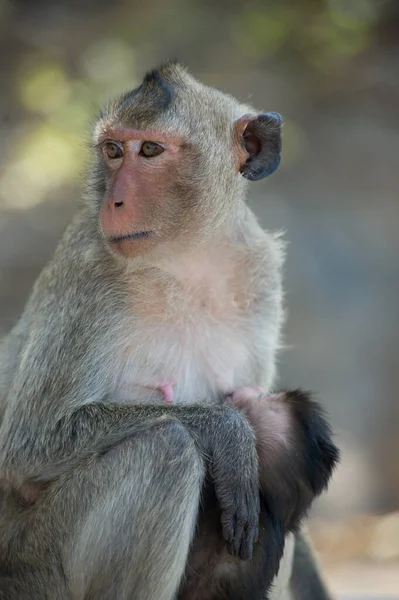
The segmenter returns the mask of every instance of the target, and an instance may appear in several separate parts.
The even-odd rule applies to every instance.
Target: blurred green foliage
[[[317,72],[317,79],[331,73],[337,65],[354,57],[365,49],[372,39],[373,31],[385,3],[374,0],[252,0],[245,2],[214,2],[212,6],[198,0],[181,1],[175,0],[165,6],[161,0],[155,0],[147,7],[135,2],[100,3],[104,11],[100,19],[94,4],[92,13],[96,20],[91,28],[90,18],[86,18],[86,31],[76,34],[77,45],[63,52],[56,48],[56,41],[45,49],[45,36],[32,39],[20,57],[14,77],[15,99],[25,113],[18,130],[9,144],[0,179],[0,201],[5,207],[11,202],[14,209],[27,207],[42,201],[54,187],[68,182],[79,173],[86,156],[82,133],[107,95],[114,95],[137,85],[140,75],[138,66],[143,62],[143,56],[152,56],[156,44],[167,45],[168,39],[173,39],[175,46],[190,44],[190,39],[207,31],[211,32],[212,40],[205,40],[205,44],[215,44],[215,60],[222,50],[254,66],[278,61],[282,69],[286,57],[290,65],[300,62],[302,76],[311,78],[312,71]],[[298,156],[300,131],[297,124],[288,121],[285,134],[286,160],[294,160]],[[0,0],[0,17],[3,31],[11,24],[17,28],[15,6],[6,0]],[[211,13],[224,15],[221,23],[210,23]],[[50,30],[53,13],[44,11]],[[64,8],[69,4],[60,2],[59,6]],[[70,36],[76,35],[71,27]]]

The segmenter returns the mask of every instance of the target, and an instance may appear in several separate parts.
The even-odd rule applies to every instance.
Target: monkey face
[[[149,251],[158,242],[176,238],[183,224],[185,194],[181,183],[179,188],[180,173],[177,167],[183,159],[183,140],[177,136],[166,135],[163,131],[153,129],[146,131],[125,127],[107,127],[106,136],[99,142],[105,167],[106,191],[100,210],[100,224],[107,242],[112,249],[125,256],[135,256]]]
[[[163,242],[185,248],[219,235],[237,203],[243,200],[245,191],[245,180],[257,180],[274,172],[280,163],[282,118],[276,113],[257,114],[222,92],[199,83],[179,65],[170,63],[147,74],[139,87],[111,104],[98,120],[95,132],[95,146],[98,151],[96,177],[100,182],[101,196],[98,200],[101,228],[106,242],[112,250],[127,257],[134,257],[151,251]]]

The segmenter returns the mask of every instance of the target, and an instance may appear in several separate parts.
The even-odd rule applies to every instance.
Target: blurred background
[[[398,0],[119,0],[12,0],[0,0],[0,135],[0,336],[6,333],[18,318],[31,286],[76,207],[87,157],[86,141],[91,119],[105,100],[139,84],[143,71],[168,58],[179,58],[205,83],[217,86],[261,109],[279,111],[285,118],[283,163],[276,175],[252,186],[251,203],[266,228],[285,230],[289,245],[286,272],[288,315],[285,351],[281,360],[281,384],[314,389],[327,408],[344,458],[328,494],[315,506],[309,526],[333,589],[359,597],[399,597],[399,239],[399,4]]]

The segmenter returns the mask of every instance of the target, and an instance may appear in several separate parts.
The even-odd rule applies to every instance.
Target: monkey
[[[252,561],[243,562],[228,554],[220,530],[220,515],[212,490],[206,489],[195,540],[189,556],[188,566],[177,600],[263,600],[269,597],[270,589],[284,550],[284,540],[289,532],[297,534],[302,543],[301,521],[314,498],[325,489],[337,460],[337,450],[331,440],[331,430],[319,406],[309,394],[301,390],[293,390],[266,395],[255,389],[236,390],[228,401],[246,414],[255,429],[260,469],[261,508],[259,542],[255,545]],[[323,582],[315,578],[311,597],[328,597],[314,593]],[[305,597],[309,590],[305,584],[302,597],[302,590],[298,590],[298,598]],[[287,436],[286,424],[291,422],[291,433]]]
[[[1,351],[1,381],[0,478],[4,497],[0,525],[0,589],[4,598],[132,598],[173,599],[179,592],[191,546],[193,552],[202,491],[210,476],[223,541],[234,558],[250,565],[259,534],[259,469],[264,483],[263,502],[278,503],[263,524],[266,528],[276,514],[283,531],[271,546],[276,560],[267,577],[277,574],[280,553],[288,564],[278,582],[292,566],[283,539],[293,525],[289,492],[274,486],[280,463],[266,460],[267,469],[259,468],[260,443],[270,431],[266,422],[256,438],[255,399],[240,395],[240,390],[261,388],[267,394],[272,388],[283,320],[282,286],[283,244],[279,236],[264,231],[245,202],[247,183],[271,175],[280,164],[282,118],[276,113],[259,113],[220,91],[203,85],[177,63],[169,62],[147,73],[140,86],[113,101],[97,118],[92,139],[93,162],[81,207],[37,281],[20,320],[7,337]],[[304,452],[304,468],[298,463],[300,518],[309,501],[326,486],[336,455],[324,420],[318,434],[327,447],[312,457],[303,437],[304,426],[290,421],[293,404],[281,402],[283,438],[276,441],[276,455],[286,441],[289,456]],[[313,461],[328,464],[324,478],[318,471],[316,484],[304,471],[313,468]],[[301,403],[308,424],[318,412],[317,406],[306,413],[306,401]],[[278,504],[282,497],[289,503],[287,513]],[[265,414],[272,413],[270,397]]]

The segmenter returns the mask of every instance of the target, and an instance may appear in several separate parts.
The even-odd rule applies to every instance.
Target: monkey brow
[[[169,145],[181,146],[183,142],[182,138],[176,133],[154,128],[145,129],[129,127],[122,124],[123,125],[108,126],[100,133],[98,141],[95,145],[98,149],[106,140],[117,140],[121,142],[133,140],[145,140],[168,144]]]
[[[158,70],[152,70],[145,75],[142,84],[137,88],[126,93],[122,98],[116,110],[119,118],[126,122],[139,123],[148,125],[155,120],[162,113],[168,110],[173,103],[174,93],[174,84],[162,77]]]

